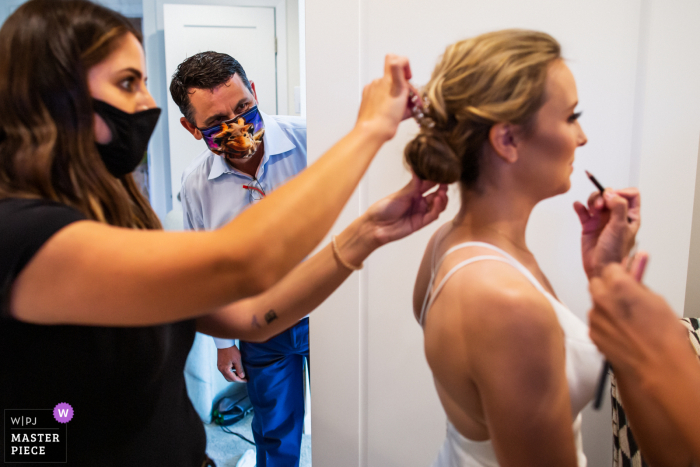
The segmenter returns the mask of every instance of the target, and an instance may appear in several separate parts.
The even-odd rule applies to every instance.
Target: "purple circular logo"
[[[53,411],[53,415],[56,421],[60,423],[66,423],[73,419],[74,412],[72,407],[69,403],[62,402],[57,404]]]

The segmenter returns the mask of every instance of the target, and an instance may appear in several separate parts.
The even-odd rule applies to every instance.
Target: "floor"
[[[254,446],[234,435],[224,432],[218,425],[212,424],[204,424],[207,438],[207,453],[211,459],[216,462],[217,467],[236,467],[237,462],[248,449],[254,449]],[[226,428],[232,431],[240,434],[252,441],[253,437],[251,429],[252,413],[240,422]],[[300,467],[311,467],[311,448],[310,435],[303,435],[302,441]]]

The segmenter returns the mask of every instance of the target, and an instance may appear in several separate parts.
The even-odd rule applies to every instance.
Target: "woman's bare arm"
[[[199,318],[197,322],[199,331],[219,337],[238,338],[248,341],[264,341],[294,324],[301,318],[315,309],[353,272],[340,263],[333,253],[331,245],[328,245],[315,255],[299,265],[272,288],[257,296],[242,300],[209,315]],[[435,220],[447,205],[446,185],[440,186],[435,192],[424,194],[436,184],[420,180],[414,175],[412,181],[399,191],[377,202],[336,237],[338,248],[343,259],[353,265],[360,265],[374,249],[389,242],[405,237]]]
[[[327,245],[314,256],[299,265],[272,288],[259,295],[236,302],[216,312],[197,319],[197,331],[217,337],[237,338],[250,342],[262,342],[292,326],[322,303],[353,272],[338,262],[334,256],[331,246]],[[344,235],[340,234],[337,240],[343,254],[359,263],[374,249],[370,246],[356,242],[357,237],[352,234]]]
[[[88,221],[71,224],[50,238],[20,274],[13,286],[10,309],[13,316],[23,321],[46,324],[145,325],[169,322],[203,315],[234,301],[262,292],[278,281],[307,255],[326,234],[383,142],[393,136],[400,121],[407,115],[409,69],[407,59],[387,56],[384,76],[365,87],[356,126],[315,163],[288,183],[217,231],[190,233],[145,232],[112,227]]]
[[[697,409],[700,405],[700,364],[688,341],[687,332],[663,298],[648,290],[620,265],[612,264],[604,268],[601,276],[590,281],[590,291],[595,305],[589,314],[591,338],[610,361],[614,369],[625,411],[644,456],[654,465],[688,466],[692,457],[696,462],[700,460],[700,413]]]
[[[674,356],[676,361],[667,367],[667,374],[660,373],[650,374],[644,384],[648,388],[654,399],[663,409],[669,420],[676,428],[679,438],[685,442],[686,449],[690,452],[696,466],[700,461],[700,410],[696,409],[700,406],[700,366],[697,361],[697,357],[688,346],[684,349],[679,346],[676,351],[669,351],[668,356]]]
[[[662,408],[654,399],[652,394],[635,378],[626,372],[617,372],[616,377],[617,386],[630,427],[647,463],[652,466],[679,467],[689,467],[692,463],[692,456],[688,446],[676,427]]]

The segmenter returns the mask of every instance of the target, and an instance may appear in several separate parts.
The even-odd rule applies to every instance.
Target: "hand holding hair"
[[[365,127],[377,133],[385,140],[393,138],[400,122],[412,115],[409,106],[409,92],[410,86],[408,81],[412,76],[409,63],[407,58],[389,54],[385,57],[384,77],[374,80],[363,88],[362,102],[358,114],[356,126]]]
[[[318,306],[353,272],[360,268],[366,258],[376,249],[389,242],[401,239],[436,220],[447,204],[446,185],[439,186],[437,190],[431,191],[435,183],[420,180],[414,174],[412,180],[400,190],[381,199],[369,207],[367,211],[337,235],[331,243],[314,255],[301,263],[277,284],[261,294],[234,303],[198,320],[198,331],[224,338],[238,338],[252,342],[261,342],[289,327]],[[264,315],[274,309],[277,318],[273,321],[266,321]],[[224,366],[230,369],[229,360],[224,359]]]
[[[418,230],[437,219],[439,215],[445,208],[447,204],[447,185],[442,184],[438,186],[437,190],[427,193],[438,184],[428,181],[422,180],[412,173],[412,180],[399,191],[382,199],[371,206],[365,215],[374,226],[376,239],[380,245],[400,239]]]
[[[359,265],[376,249],[388,243],[399,240],[419,230],[437,219],[446,207],[448,201],[447,192],[447,185],[439,185],[436,190],[431,191],[437,184],[433,182],[425,181],[412,174],[412,180],[399,190],[375,202],[339,236],[339,242],[336,247],[340,256],[351,265]],[[344,244],[341,238],[349,231],[356,231],[355,235],[349,236],[351,240]],[[361,268],[359,267],[349,267],[354,270]]]

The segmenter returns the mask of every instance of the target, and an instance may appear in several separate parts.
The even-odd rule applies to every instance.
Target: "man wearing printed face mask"
[[[171,95],[183,114],[180,122],[195,138],[206,143],[206,148],[183,173],[181,193],[185,228],[191,230],[210,230],[222,226],[249,206],[258,201],[306,167],[306,121],[299,117],[269,116],[259,110],[254,83],[249,82],[241,65],[229,55],[204,51],[189,58],[179,65],[170,85]],[[302,362],[308,355],[308,317],[292,328],[262,344],[240,342],[240,352],[233,340],[215,339],[218,350],[218,368],[228,381],[247,382],[249,395],[254,408],[253,431],[256,444],[258,466],[298,466],[304,411]]]

